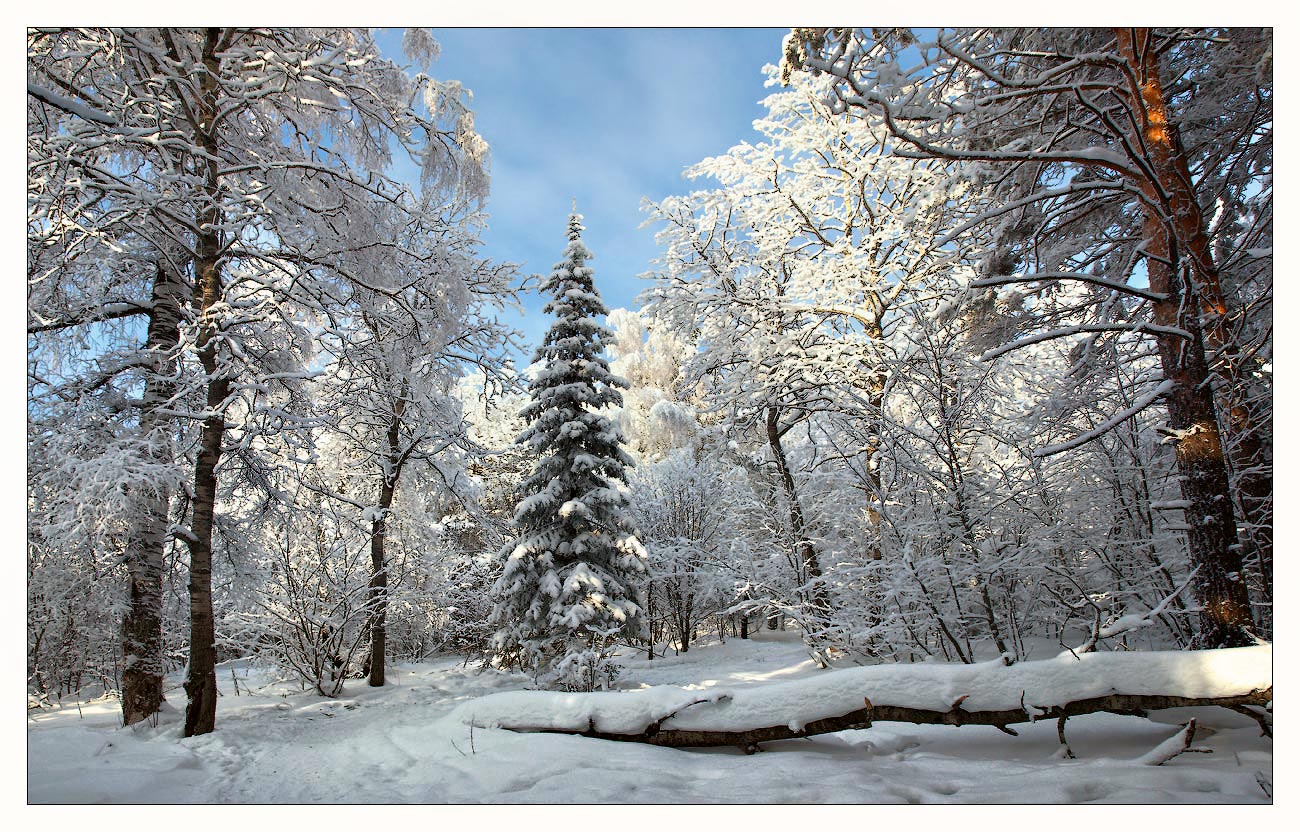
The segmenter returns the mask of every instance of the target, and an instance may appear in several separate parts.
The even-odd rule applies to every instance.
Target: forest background
[[[594,264],[597,269],[598,276],[620,272],[616,265],[610,263],[611,257],[608,257],[605,252],[619,250],[619,240],[616,239],[607,244],[603,244],[589,240],[594,250],[598,252],[598,258]],[[555,217],[555,224],[558,225],[559,217],[564,211],[564,204],[570,195],[566,196],[562,195],[559,199],[560,206],[559,211],[552,212],[550,216]],[[538,239],[545,243],[550,241],[545,239],[553,233],[547,235],[545,227],[540,227],[537,231]],[[582,211],[589,214],[589,217],[597,216],[595,209],[587,208],[585,204],[581,205]],[[547,255],[542,255],[538,258],[542,260],[535,267],[539,270],[546,269],[544,264],[547,259]],[[450,77],[455,77],[456,73],[454,68],[449,65],[443,65]],[[708,152],[695,156],[695,159],[708,155]],[[525,339],[525,342],[531,342],[536,343],[536,339]],[[715,152],[722,152],[724,148],[717,148]],[[612,302],[607,304],[613,306],[621,304]],[[1153,598],[1152,601],[1156,602],[1160,601],[1160,598]],[[768,61],[775,62],[775,57],[771,57]],[[593,222],[589,219],[589,225],[598,225]],[[496,169],[495,174],[500,175],[500,169]],[[491,136],[487,133],[487,138],[491,143]],[[485,248],[485,251],[491,253],[489,248]],[[549,247],[554,248],[554,243],[551,243]],[[467,86],[472,87],[471,83],[467,82]],[[1178,529],[1170,529],[1176,533]],[[1148,606],[1152,606],[1152,602],[1148,602]],[[554,255],[549,257],[554,260]],[[528,268],[533,268],[531,263]],[[576,195],[581,197],[581,194]]]

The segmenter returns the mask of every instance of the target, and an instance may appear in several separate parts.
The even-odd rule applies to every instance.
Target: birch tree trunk
[[[129,575],[129,605],[122,622],[122,645],[124,660],[122,699],[124,725],[132,725],[157,713],[163,701],[162,610],[163,557],[167,537],[170,494],[163,485],[154,489],[137,491],[138,507],[133,517],[124,555]],[[176,386],[172,378],[176,363],[174,352],[178,342],[181,307],[186,291],[174,269],[163,264],[161,256],[152,290],[152,302],[145,348],[153,365],[145,383],[141,406],[140,431],[152,459],[163,464],[171,459],[162,445],[172,421],[157,411],[174,395]]]

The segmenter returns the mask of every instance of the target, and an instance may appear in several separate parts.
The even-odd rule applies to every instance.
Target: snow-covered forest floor
[[[35,803],[125,802],[318,803],[341,802],[562,803],[1268,803],[1272,793],[1272,744],[1251,720],[1219,707],[1157,712],[1149,719],[1103,713],[1070,718],[1066,731],[1077,760],[1061,759],[1054,720],[1018,726],[1018,738],[988,726],[927,726],[880,722],[867,729],[764,744],[762,752],[748,756],[736,749],[681,750],[555,734],[523,734],[465,724],[450,712],[479,696],[525,687],[523,676],[464,667],[462,658],[448,657],[421,664],[395,664],[386,688],[368,688],[363,680],[349,681],[343,695],[334,701],[278,681],[271,670],[237,663],[219,667],[220,696],[216,733],[184,739],[173,707],[156,727],[121,728],[118,700],[102,699],[28,714],[28,801]],[[753,639],[695,646],[689,654],[659,658],[625,657],[621,688],[667,685],[733,689],[818,675],[795,634],[763,633]],[[1159,767],[1137,762],[1191,716],[1207,729],[1194,742],[1213,753],[1184,754]],[[184,695],[177,677],[169,679],[169,705],[183,707]]]

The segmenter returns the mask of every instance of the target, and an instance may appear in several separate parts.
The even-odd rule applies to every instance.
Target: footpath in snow
[[[394,667],[390,686],[373,690],[357,679],[334,701],[273,681],[265,669],[224,667],[216,733],[183,739],[175,712],[153,727],[122,728],[115,699],[28,713],[28,799],[34,803],[128,802],[133,803],[243,802],[264,803],[407,802],[444,803],[918,803],[1269,803],[1272,790],[1272,745],[1250,718],[1221,708],[1173,709],[1144,718],[1103,713],[1070,718],[1067,732],[1076,759],[1062,759],[1054,720],[1017,725],[1018,737],[987,725],[920,725],[878,721],[869,728],[769,743],[752,756],[730,747],[685,750],[548,733],[521,733],[497,727],[504,724],[635,731],[689,702],[711,700],[682,710],[663,727],[737,729],[819,718],[871,702],[948,709],[960,695],[967,710],[1019,707],[1019,703],[1051,704],[1066,690],[1074,697],[1104,695],[1122,678],[1123,692],[1214,696],[1226,690],[1271,685],[1271,647],[1201,653],[1067,655],[1013,666],[889,665],[818,672],[794,640],[763,637],[698,647],[680,657],[628,658],[622,683],[629,691],[586,695],[525,691],[522,676],[465,668],[458,658]],[[1160,767],[1144,764],[1143,757],[1172,737],[1192,715],[1199,721],[1195,744],[1213,753],[1183,754]],[[183,692],[174,689],[169,701],[183,707]]]

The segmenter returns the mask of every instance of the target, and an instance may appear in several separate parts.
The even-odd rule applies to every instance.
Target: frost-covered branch
[[[1023,274],[1000,277],[984,278],[970,282],[971,288],[983,288],[1011,284],[1047,281],[1072,280],[1096,285],[1126,294],[1152,301],[1164,301],[1167,296],[1097,275],[1067,272]]]
[[[1035,344],[1051,340],[1087,333],[1126,332],[1141,333],[1151,335],[1173,335],[1191,341],[1192,335],[1183,329],[1140,321],[1132,324],[1080,324],[1054,329],[1023,338],[986,351],[979,356],[982,361],[990,361],[1004,354]]]
[[[1168,394],[1174,385],[1171,381],[1165,380],[1142,396],[1131,406],[1121,411],[1094,428],[1066,442],[1040,448],[1034,450],[1034,456],[1041,458],[1055,455],[1079,447],[1095,440],[1152,405],[1160,398]]]
[[[111,126],[115,126],[119,123],[115,116],[97,109],[73,98],[59,94],[29,80],[27,87],[28,94],[45,103],[90,122]]]

